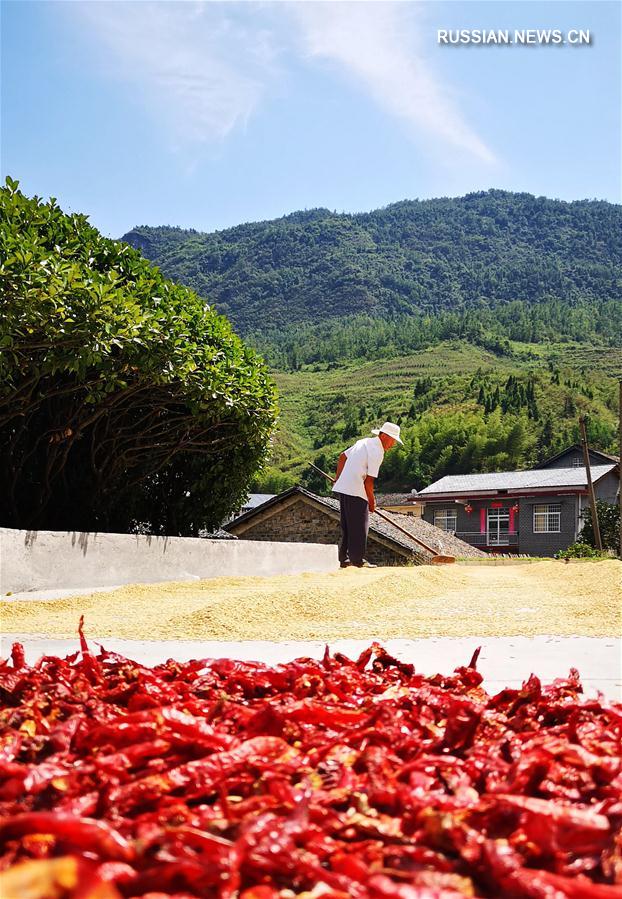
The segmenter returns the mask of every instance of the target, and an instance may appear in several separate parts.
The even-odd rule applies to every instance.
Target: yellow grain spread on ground
[[[539,562],[499,566],[487,564],[338,570],[333,573],[259,577],[220,578],[191,582],[130,585],[110,592],[50,601],[6,600],[0,603],[3,632],[67,637],[74,636],[80,614],[84,613],[89,636],[135,639],[273,640],[333,640],[339,638],[414,638],[436,636],[496,635],[616,636],[622,633],[622,562],[612,560],[600,562]]]

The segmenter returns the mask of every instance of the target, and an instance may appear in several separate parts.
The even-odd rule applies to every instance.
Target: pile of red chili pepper
[[[528,897],[605,899],[622,896],[622,706],[602,699],[583,699],[577,673],[544,687],[534,675],[521,687],[490,696],[483,690],[475,658],[449,676],[424,677],[375,643],[355,661],[338,653],[276,666],[229,660],[171,661],[151,669],[104,650],[92,655],[80,630],[82,651],[66,658],[45,657],[28,667],[20,644],[0,667],[0,891],[4,899],[116,899],[120,897],[280,899],[457,899],[461,897]]]

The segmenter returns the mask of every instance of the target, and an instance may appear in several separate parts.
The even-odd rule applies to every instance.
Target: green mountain
[[[566,202],[493,190],[463,197],[401,202],[366,214],[335,214],[323,209],[295,213],[273,221],[253,223],[209,234],[169,227],[137,227],[122,237],[158,264],[167,276],[187,285],[215,304],[242,333],[275,331],[342,317],[364,316],[385,320],[413,316],[466,315],[487,324],[489,310],[509,338],[534,341],[546,334],[581,340],[594,335],[622,344],[622,314],[619,301],[622,290],[622,207],[599,201]]]
[[[270,363],[279,390],[282,413],[269,467],[255,485],[271,492],[301,479],[316,490],[323,486],[305,467],[308,459],[330,469],[341,449],[386,417],[403,425],[407,445],[387,458],[380,475],[385,488],[410,490],[446,473],[524,467],[578,439],[578,414],[587,415],[591,442],[607,452],[616,450],[617,381],[622,375],[622,207],[599,201],[566,202],[495,190],[454,198],[401,202],[366,214],[346,215],[318,209],[208,234],[171,227],[137,227],[123,237],[174,279],[193,288],[225,314]]]

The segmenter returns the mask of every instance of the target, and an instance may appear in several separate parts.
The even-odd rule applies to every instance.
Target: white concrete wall
[[[334,570],[338,567],[337,546],[329,545],[241,540],[213,540],[190,538],[113,534],[14,530],[0,528],[0,594],[67,588],[86,588],[135,583],[230,576],[291,574]]]

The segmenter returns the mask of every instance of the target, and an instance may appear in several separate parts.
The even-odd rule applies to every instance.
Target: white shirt
[[[364,484],[365,478],[369,476],[377,478],[384,455],[384,449],[378,436],[359,439],[354,445],[345,450],[346,462],[340,475],[331,489],[335,492],[353,496],[357,496],[367,500]]]

